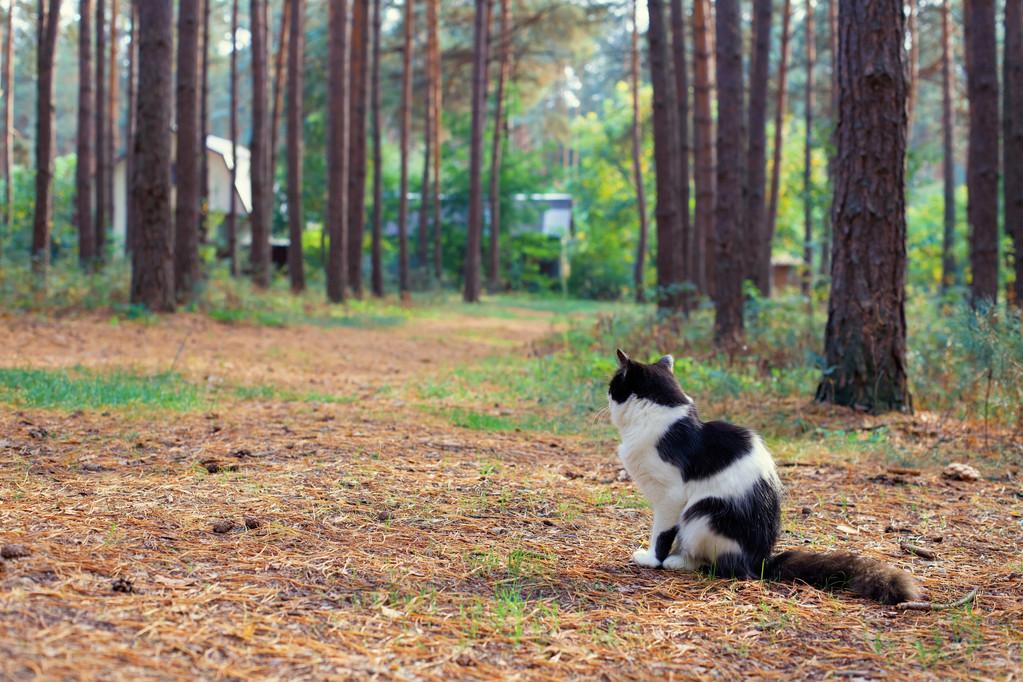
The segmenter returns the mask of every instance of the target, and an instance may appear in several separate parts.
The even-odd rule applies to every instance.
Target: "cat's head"
[[[612,421],[617,422],[617,416],[621,410],[631,399],[635,402],[645,401],[663,407],[675,407],[692,404],[692,400],[683,391],[674,373],[674,358],[670,355],[665,355],[654,363],[646,364],[631,359],[619,348],[617,352],[618,367],[609,384],[608,395]]]

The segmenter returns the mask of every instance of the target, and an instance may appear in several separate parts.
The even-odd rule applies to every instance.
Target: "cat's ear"
[[[629,362],[629,358],[625,352],[619,348],[616,351],[619,367],[620,368],[626,368]]]
[[[662,357],[658,360],[656,364],[660,366],[665,367],[668,371],[673,373],[674,364],[674,360],[673,356],[669,354]]]

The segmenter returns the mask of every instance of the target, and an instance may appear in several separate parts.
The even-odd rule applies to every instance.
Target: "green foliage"
[[[80,368],[51,370],[10,368],[0,368],[0,400],[20,406],[72,410],[81,409],[146,407],[180,411],[198,409],[204,405],[205,397],[198,388],[182,379],[180,375],[170,372],[149,375],[135,374],[124,370],[102,373]]]

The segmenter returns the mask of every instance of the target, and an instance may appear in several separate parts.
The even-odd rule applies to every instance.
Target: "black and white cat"
[[[909,574],[875,560],[843,552],[816,554],[796,550],[770,555],[780,532],[780,502],[782,487],[771,456],[760,437],[748,429],[720,421],[701,422],[692,399],[682,389],[674,374],[674,359],[669,355],[652,364],[637,363],[618,349],[619,368],[611,380],[608,393],[611,421],[620,431],[619,456],[625,468],[651,504],[654,516],[648,547],[635,550],[633,560],[639,566],[680,570],[708,570],[727,577],[796,580],[822,587],[845,587],[886,604],[919,599],[919,588]]]

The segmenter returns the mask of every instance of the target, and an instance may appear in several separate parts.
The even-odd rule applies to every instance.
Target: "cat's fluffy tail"
[[[800,581],[821,588],[846,588],[864,597],[886,604],[895,604],[907,601],[919,601],[921,594],[919,586],[910,574],[875,559],[860,556],[844,551],[817,554],[804,551],[792,550],[783,552],[769,559],[764,571],[765,578],[783,581]]]

